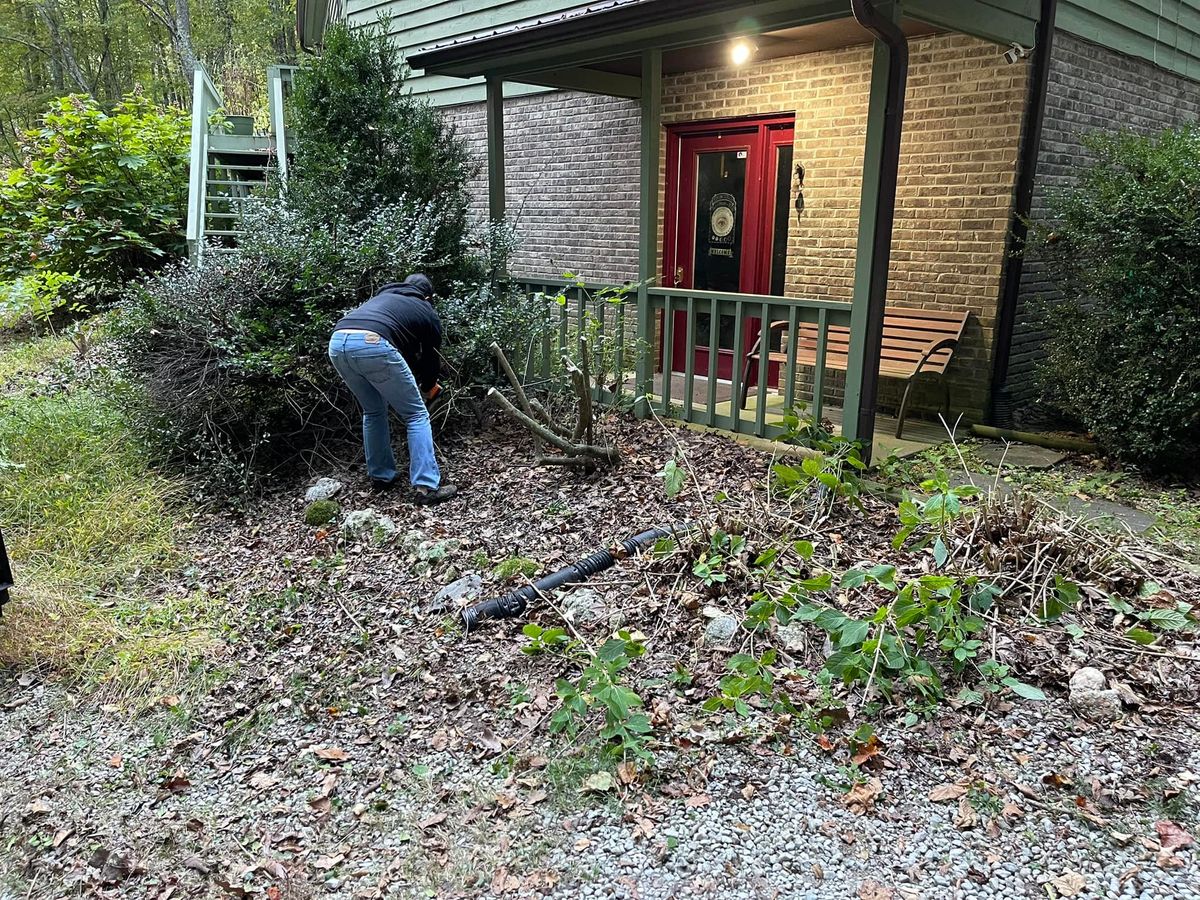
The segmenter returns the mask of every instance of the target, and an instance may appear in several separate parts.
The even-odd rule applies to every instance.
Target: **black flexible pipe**
[[[869,288],[864,367],[858,414],[858,433],[867,443],[868,462],[876,415],[880,359],[898,175],[906,83],[909,65],[909,51],[907,37],[894,21],[881,15],[868,0],[850,0],[851,10],[856,21],[889,49],[884,123],[879,168],[878,197],[871,251],[873,263]]]
[[[583,582],[590,577],[613,566],[621,556],[608,549],[601,549],[581,560],[503,596],[487,600],[462,610],[464,629],[469,633],[486,620],[518,617],[537,596],[568,584]],[[634,555],[661,539],[690,530],[690,522],[653,528],[622,541],[620,547],[626,555]]]
[[[13,578],[3,538],[3,534],[0,530],[0,609],[9,599],[9,590],[13,585]]]

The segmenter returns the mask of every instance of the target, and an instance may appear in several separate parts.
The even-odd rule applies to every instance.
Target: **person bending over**
[[[402,283],[385,284],[374,297],[347,313],[336,325],[328,349],[332,363],[363,409],[363,440],[368,473],[375,488],[388,488],[398,478],[389,427],[388,407],[392,407],[406,424],[410,463],[410,479],[418,504],[431,505],[448,500],[458,492],[453,484],[443,484],[435,455],[430,417],[425,400],[435,392],[440,368],[441,322],[433,306],[434,291],[431,280],[423,274],[412,274]]]

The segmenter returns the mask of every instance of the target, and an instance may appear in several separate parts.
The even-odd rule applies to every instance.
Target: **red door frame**
[[[746,150],[749,157],[746,176],[742,240],[743,251],[739,273],[739,293],[769,294],[774,223],[774,188],[778,174],[778,146],[794,140],[794,114],[779,114],[667,126],[667,165],[663,231],[663,270],[666,287],[691,286],[693,275],[695,232],[694,204],[696,169],[690,162],[696,153],[717,150]],[[743,329],[745,343],[738,355],[732,350],[719,350],[717,377],[730,379],[735,355],[741,357],[758,337],[759,319],[748,318]],[[676,313],[674,347],[669,351],[673,371],[683,371],[686,360],[686,313]],[[695,373],[708,374],[708,348],[696,347]],[[684,216],[680,198],[691,198]],[[664,369],[667,358],[663,353]]]

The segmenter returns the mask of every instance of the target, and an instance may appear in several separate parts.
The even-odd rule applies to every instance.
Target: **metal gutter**
[[[731,3],[726,0],[692,0],[685,6],[671,0],[612,0],[605,4],[599,4],[550,18],[528,21],[411,53],[408,58],[411,68],[459,77],[492,73],[497,62],[508,65],[514,70],[536,71],[539,65],[511,65],[513,56],[522,61],[531,54],[565,53],[572,42],[580,42],[593,49],[598,42],[604,42],[611,58],[633,57],[645,49],[668,49],[723,40],[734,34],[752,33],[844,15],[844,0],[772,0],[758,3]],[[586,65],[591,59],[571,57],[571,65]],[[565,63],[560,59],[540,67],[562,67]],[[699,33],[685,32],[692,24],[702,28]]]
[[[896,198],[906,85],[909,63],[908,39],[893,19],[880,14],[870,0],[850,0],[851,11],[856,21],[889,49],[885,112],[879,161],[877,200],[871,247],[871,263],[862,367],[862,380],[857,413],[857,433],[864,442],[869,459],[870,445],[874,432],[878,397],[879,369]]]
[[[991,425],[1011,426],[1010,400],[1007,395],[1007,381],[1012,349],[1012,342],[1023,272],[1025,242],[1028,234],[1028,218],[1031,213],[1046,106],[1058,0],[1041,0],[1041,10],[1036,32],[1035,55],[1031,72],[1014,197],[1012,222],[1006,246],[1002,283],[993,342],[993,367],[987,420]]]

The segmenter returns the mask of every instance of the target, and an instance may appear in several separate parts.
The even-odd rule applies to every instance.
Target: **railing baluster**
[[[627,296],[622,294],[616,310],[617,318],[617,332],[615,346],[614,363],[616,370],[613,374],[614,382],[616,386],[614,400],[618,402],[623,393],[625,377],[625,363],[624,344],[626,325],[626,318]]]
[[[770,327],[770,307],[767,303],[763,303],[761,309],[758,363],[758,403],[756,411],[755,428],[755,434],[760,437],[764,435],[769,377]]]
[[[789,308],[788,321],[788,348],[786,354],[786,360],[784,394],[784,413],[791,413],[795,405],[795,387],[798,340],[797,330],[798,322],[798,308],[792,304]]]
[[[564,292],[564,302],[559,308],[559,328],[556,363],[567,352],[569,332],[569,315],[565,289]]]
[[[683,416],[685,421],[692,421],[693,416],[695,367],[694,361],[695,347],[695,299],[689,296],[686,302],[686,326],[684,386],[683,409]]]
[[[592,350],[591,370],[595,379],[595,386],[594,394],[596,402],[603,402],[604,383],[605,349],[606,321],[606,309],[607,301],[602,299],[593,299],[598,319],[596,340]]]
[[[541,370],[543,379],[549,381],[552,371],[551,361],[552,353],[552,307],[553,301],[543,288],[531,285],[529,289],[542,294],[542,349]]]
[[[744,303],[738,299],[734,304],[734,333],[733,344],[734,350],[731,371],[731,405],[732,429],[734,433],[740,432],[741,407],[740,400],[742,388],[742,369],[745,354],[743,349],[744,331]]]
[[[673,379],[673,327],[672,298],[669,294],[663,297],[663,339],[661,359],[661,384],[660,395],[663,415],[670,415],[671,392]]]
[[[823,409],[823,400],[824,378],[828,331],[828,311],[822,308],[818,311],[817,338],[813,380],[813,395],[812,414],[819,426]]]
[[[710,302],[710,335],[709,340],[707,400],[708,404],[708,423],[710,427],[716,425],[717,369],[717,363],[719,352],[719,304],[717,299],[713,298]]]

